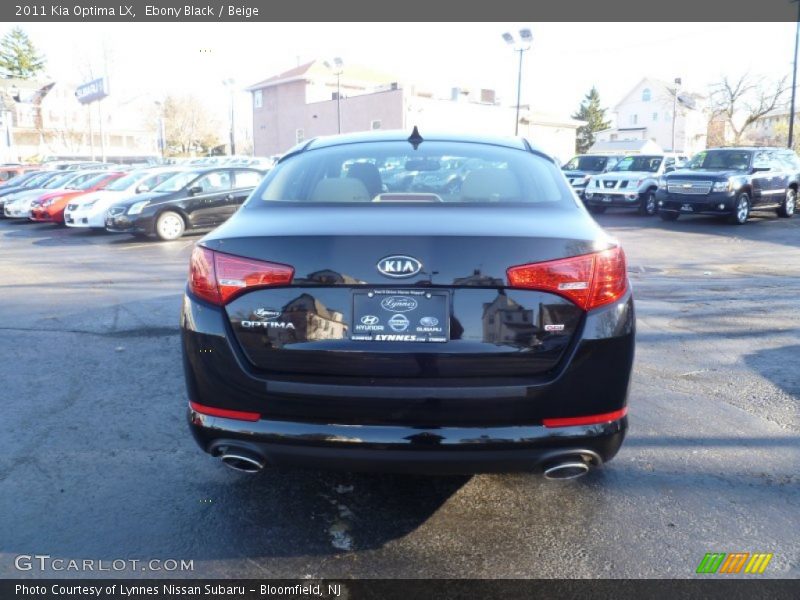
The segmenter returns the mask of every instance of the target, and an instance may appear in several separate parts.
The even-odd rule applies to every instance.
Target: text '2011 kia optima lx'
[[[182,346],[189,399],[189,425],[200,447],[236,470],[257,471],[269,465],[302,465],[359,470],[465,473],[529,470],[560,478],[575,477],[615,456],[627,430],[626,405],[634,352],[634,312],[623,250],[588,216],[553,160],[523,140],[419,135],[416,129],[412,135],[387,132],[320,138],[303,143],[285,155],[234,216],[194,247],[182,313]],[[459,184],[408,192],[408,178],[469,165]]]

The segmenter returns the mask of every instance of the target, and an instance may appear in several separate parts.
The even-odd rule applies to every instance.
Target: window
[[[651,101],[651,91],[649,88],[645,88],[642,92],[642,101],[647,102]]]
[[[381,129],[381,120],[372,120],[371,123],[371,128],[372,130],[376,130]]]
[[[257,90],[253,92],[254,108],[261,108],[263,105],[263,91],[261,90]]]
[[[234,171],[234,188],[245,188],[257,186],[262,177],[257,171],[247,171],[243,170],[241,171]]]
[[[203,193],[219,191],[230,189],[230,174],[226,171],[216,171],[207,174],[196,181],[192,183],[192,187],[200,187]]]
[[[558,167],[546,158],[521,150],[484,144],[437,141],[428,141],[416,148],[404,140],[347,144],[318,148],[291,156],[273,169],[248,202],[248,206],[289,202],[316,203],[394,203],[419,205],[444,203],[449,204],[476,203],[545,205],[549,208],[575,207],[574,198]]]
[[[770,153],[764,151],[760,151],[755,154],[753,161],[753,168],[769,170],[771,166]]]
[[[659,113],[655,112],[652,114],[652,118],[653,122],[659,121],[658,120],[658,114]]]
[[[633,125],[637,125],[638,123],[638,116],[637,114],[633,114],[632,116],[631,114],[631,124]]]
[[[300,143],[304,141],[304,130],[302,129],[297,129],[296,132],[296,143]]]

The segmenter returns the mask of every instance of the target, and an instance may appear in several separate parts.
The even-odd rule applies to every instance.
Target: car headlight
[[[730,180],[724,181],[714,182],[713,187],[713,192],[718,192],[731,191],[733,188],[733,181],[729,179]]]
[[[667,189],[667,182],[666,178],[662,177],[660,177],[657,182],[658,189],[665,190]]]
[[[144,201],[136,202],[129,208],[128,213],[130,215],[135,215],[140,214],[143,210],[150,202],[146,200]]]
[[[53,198],[42,202],[41,207],[43,207],[43,208],[51,206],[54,202]]]

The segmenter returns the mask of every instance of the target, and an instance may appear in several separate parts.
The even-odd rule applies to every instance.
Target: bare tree
[[[163,114],[166,142],[168,148],[174,153],[185,155],[198,151],[206,153],[223,142],[221,134],[221,124],[199,98],[191,95],[167,96],[163,104]]]
[[[789,89],[785,77],[779,80],[770,82],[762,77],[751,77],[747,73],[737,79],[733,80],[726,76],[719,82],[711,86],[711,98],[714,115],[720,118],[726,123],[733,135],[734,144],[741,143],[742,138],[750,127],[763,116],[781,106],[783,96]]]

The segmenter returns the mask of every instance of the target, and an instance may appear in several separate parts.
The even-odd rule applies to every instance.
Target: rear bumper
[[[535,378],[503,377],[494,380],[464,376],[456,378],[419,379],[292,376],[265,375],[254,371],[235,341],[224,312],[186,294],[181,318],[183,359],[189,400],[204,406],[257,413],[260,418],[250,421],[211,416],[190,410],[189,419],[193,435],[202,449],[213,454],[223,445],[234,442],[247,444],[273,464],[302,465],[360,470],[402,470],[418,472],[447,472],[536,471],[556,454],[584,452],[602,463],[613,458],[622,442],[627,422],[624,418],[589,426],[544,427],[543,419],[576,417],[616,412],[626,407],[634,350],[635,320],[630,291],[622,300],[587,314],[577,339],[555,372]]]
[[[627,418],[595,425],[552,428],[541,426],[475,427],[448,427],[360,426],[260,420],[253,422],[204,415],[189,408],[188,418],[192,433],[200,447],[216,457],[228,448],[243,448],[264,458],[267,465],[363,471],[404,472],[439,474],[462,474],[521,471],[539,472],[562,456],[580,456],[588,463],[597,466],[614,458],[622,443],[627,429]]]

